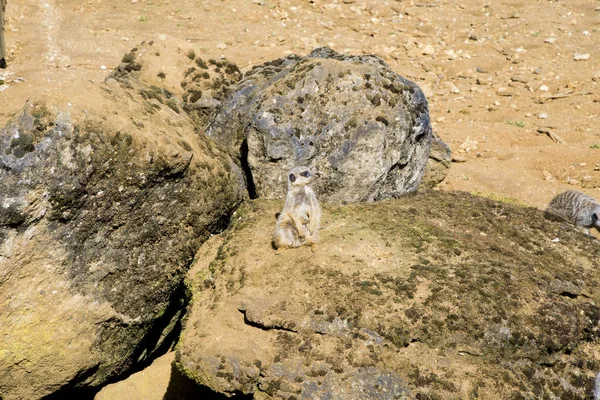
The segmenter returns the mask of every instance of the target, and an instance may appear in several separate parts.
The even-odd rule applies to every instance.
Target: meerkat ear
[[[291,182],[295,182],[296,178],[297,177],[293,174],[291,174],[289,175],[289,179]]]
[[[597,213],[593,213],[591,216],[592,220],[592,224],[596,224],[598,220],[598,216]]]

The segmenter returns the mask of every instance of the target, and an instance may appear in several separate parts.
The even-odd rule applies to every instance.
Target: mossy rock
[[[544,219],[542,211],[466,194],[430,191],[378,203],[324,207],[322,241],[315,254],[307,247],[276,253],[269,244],[277,213],[283,205],[277,201],[252,201],[237,212],[236,224],[221,236],[213,238],[200,249],[201,259],[191,270],[187,281],[193,297],[176,358],[176,366],[197,382],[223,394],[252,393],[256,399],[279,398],[410,399],[540,399],[589,397],[600,365],[600,243],[567,225]]]
[[[168,89],[140,81],[133,75],[109,80],[96,87],[86,88],[68,99],[72,108],[62,108],[60,100],[32,101],[0,130],[0,297],[2,301],[0,317],[0,397],[4,399],[67,398],[87,398],[100,386],[146,364],[174,341],[185,300],[182,283],[198,246],[213,233],[219,232],[227,226],[229,217],[245,196],[244,176],[228,155],[207,138],[196,135],[191,119],[174,111],[178,107],[174,96]]]

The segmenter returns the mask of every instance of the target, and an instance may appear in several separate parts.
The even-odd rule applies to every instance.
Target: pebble
[[[492,104],[494,104],[494,106],[500,106],[500,102],[498,101],[496,101]]]
[[[595,81],[600,81],[600,70],[596,70],[593,74],[592,76],[592,80]]]
[[[514,82],[524,83],[528,83],[528,79],[526,77],[522,76],[513,76],[509,79]]]
[[[549,37],[545,39],[544,42],[547,43],[551,44],[555,42],[556,41],[556,37]]]
[[[538,114],[538,119],[548,119],[548,113],[544,112]]]
[[[589,59],[590,58],[590,54],[588,53],[574,53],[573,58],[576,61],[584,61]]]
[[[448,50],[446,50],[445,53],[447,56],[448,60],[456,60],[454,59],[458,58],[458,54],[452,49]]]
[[[477,148],[478,142],[469,138],[467,138],[459,147],[459,149],[465,151],[463,152],[468,152],[472,151],[477,150]]]
[[[549,90],[548,86],[544,85],[540,86],[538,90],[545,92],[548,92]]]
[[[217,48],[223,50],[227,48],[227,45],[224,43],[220,43],[216,45]]]
[[[165,34],[161,34],[157,37],[159,37],[159,40],[163,41],[167,39],[167,35]]]
[[[100,68],[101,70],[105,70],[108,68],[104,65],[101,65]]]
[[[423,47],[421,51],[422,53],[422,55],[432,55],[436,52],[435,51],[432,45],[428,44]]]

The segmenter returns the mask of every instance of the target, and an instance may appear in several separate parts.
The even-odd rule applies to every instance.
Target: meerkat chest
[[[302,221],[306,223],[310,220],[311,212],[311,205],[309,200],[304,192],[297,193],[294,200],[295,206],[295,211],[298,216]]]

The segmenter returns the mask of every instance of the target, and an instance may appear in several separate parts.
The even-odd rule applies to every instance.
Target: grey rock
[[[34,399],[54,394],[60,398],[97,387],[141,365],[170,343],[183,310],[182,282],[199,245],[212,234],[222,230],[246,193],[243,174],[227,155],[208,139],[195,134],[193,124],[185,114],[176,112],[182,104],[170,91],[123,76],[118,80],[110,78],[98,87],[82,82],[79,97],[68,98],[73,107],[61,108],[62,102],[31,102],[0,131],[0,303],[0,396],[4,399]]]
[[[314,184],[319,197],[325,201],[340,203],[372,201],[399,196],[416,191],[428,159],[431,133],[427,101],[418,86],[395,73],[378,57],[369,55],[357,56],[341,55],[327,48],[319,48],[303,58],[293,55],[255,67],[235,86],[207,128],[207,134],[229,149],[230,154],[238,158],[251,176],[250,188],[258,198],[280,198],[285,195],[286,172],[295,165],[307,165],[320,171],[322,179]]]
[[[423,177],[422,176],[420,187],[422,188],[429,189],[434,187],[443,181],[447,175],[451,166],[452,158],[452,153],[448,145],[444,142],[434,133],[432,137],[430,152],[429,157]]]

